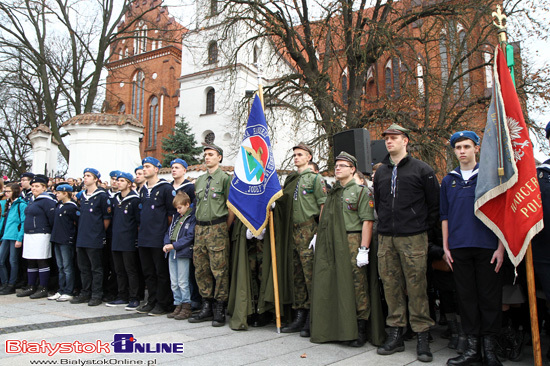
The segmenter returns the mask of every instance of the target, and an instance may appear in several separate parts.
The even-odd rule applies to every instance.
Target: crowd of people
[[[507,261],[502,243],[473,213],[480,139],[474,131],[457,131],[449,140],[460,165],[439,182],[431,166],[407,154],[410,131],[394,123],[382,133],[389,154],[367,178],[357,168],[357,158],[343,151],[335,157],[335,182],[332,188],[318,172],[311,148],[303,143],[293,147],[293,160],[296,170],[284,181],[283,194],[272,206],[275,233],[254,236],[227,206],[231,177],[219,167],[223,160],[223,149],[213,144],[203,146],[206,173],[193,182],[186,178],[188,163],[179,158],[171,161],[172,182],[159,178],[160,161],[148,156],[134,172],[113,171],[104,183],[95,167],[84,169],[82,180],[55,178],[25,172],[18,182],[5,184],[0,202],[0,294],[93,306],[104,305],[155,316],[161,315],[194,323],[210,321],[213,327],[224,326],[230,313],[229,327],[239,331],[273,322],[274,300],[270,242],[275,237],[283,333],[298,333],[314,342],[341,342],[356,348],[370,341],[382,356],[405,350],[405,341],[416,336],[418,361],[432,362],[430,329],[437,322],[447,326],[448,347],[457,351],[457,356],[448,360],[447,365],[501,364],[500,359],[518,360],[529,333],[529,318],[521,281],[514,281],[514,268]],[[548,249],[543,249],[548,232],[544,231],[533,242],[536,270],[548,300],[550,296]],[[550,160],[538,168],[543,204],[550,198]]]

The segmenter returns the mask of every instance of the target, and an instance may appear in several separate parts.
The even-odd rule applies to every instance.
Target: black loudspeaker
[[[342,150],[356,157],[359,165],[357,167],[359,171],[370,174],[372,173],[371,154],[371,150],[370,135],[367,129],[360,128],[358,129],[352,129],[338,133],[333,136],[334,148],[334,157],[336,157]]]
[[[385,145],[385,140],[372,140],[371,143],[372,164],[374,165],[380,162],[385,158],[388,153],[388,152]]]

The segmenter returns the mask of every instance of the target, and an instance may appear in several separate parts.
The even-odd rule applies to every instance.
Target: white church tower
[[[258,34],[241,22],[234,24],[229,29],[224,22],[223,1],[213,0],[196,0],[196,28],[190,30],[183,36],[182,55],[182,69],[180,79],[180,93],[179,106],[176,111],[176,122],[182,116],[189,124],[198,142],[215,143],[224,149],[224,165],[234,165],[234,161],[242,136],[254,92],[258,91],[258,73],[262,72],[264,86],[271,84],[284,75],[295,71],[274,48],[270,40],[261,37],[246,43]],[[292,165],[291,148],[300,141],[306,141],[316,134],[316,124],[301,122],[299,127],[295,116],[282,109],[265,111],[277,168],[284,168]],[[258,65],[262,65],[262,70],[258,70]],[[233,6],[232,13],[236,10]]]

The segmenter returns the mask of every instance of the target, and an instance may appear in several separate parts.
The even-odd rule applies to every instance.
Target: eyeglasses
[[[336,169],[341,168],[350,168],[353,167],[348,165],[342,164],[336,164],[335,167]]]

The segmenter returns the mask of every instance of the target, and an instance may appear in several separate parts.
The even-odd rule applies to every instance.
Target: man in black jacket
[[[382,135],[389,153],[376,173],[374,180],[374,189],[375,205],[378,217],[379,250],[378,248],[379,272],[383,283],[388,309],[388,316],[385,323],[391,328],[386,343],[377,350],[378,354],[387,355],[404,350],[403,329],[407,324],[407,295],[408,301],[409,320],[412,330],[418,333],[417,355],[419,361],[430,362],[433,358],[429,347],[428,330],[434,323],[429,314],[426,274],[427,264],[428,232],[438,221],[439,199],[439,185],[432,168],[423,162],[408,156],[406,148],[408,144],[410,131],[396,124],[392,124]]]

